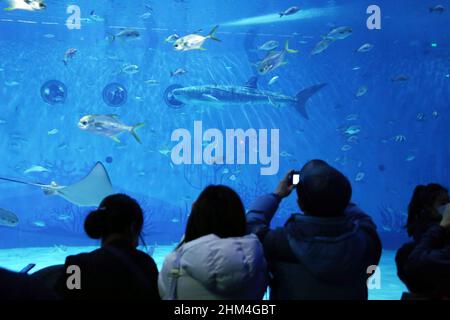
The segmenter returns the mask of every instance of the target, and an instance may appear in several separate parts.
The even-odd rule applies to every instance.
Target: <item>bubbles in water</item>
[[[47,103],[52,105],[65,102],[67,95],[67,89],[65,85],[65,84],[58,80],[50,80],[43,84],[41,88],[41,96],[43,100]]]
[[[103,93],[103,99],[106,104],[112,107],[118,107],[126,103],[127,99],[127,91],[124,86],[118,83],[110,83],[104,88]]]

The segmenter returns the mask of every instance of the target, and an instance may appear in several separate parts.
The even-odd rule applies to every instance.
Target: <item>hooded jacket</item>
[[[257,234],[263,244],[267,260],[273,277],[270,284],[271,290],[271,299],[280,299],[284,300],[295,299],[368,299],[367,280],[374,270],[369,267],[378,265],[381,255],[381,242],[376,231],[376,227],[371,218],[354,205],[350,205],[343,216],[339,217],[325,218],[298,214],[292,215],[283,227],[272,230],[269,228],[271,219],[278,208],[281,199],[273,193],[259,198],[252,205],[247,215],[249,231]]]
[[[258,238],[254,234],[243,237],[223,239],[211,234],[186,243],[166,257],[163,267],[159,275],[158,283],[161,299],[198,300],[222,300],[231,299],[235,300],[242,299],[257,300],[263,297],[267,287],[268,281],[267,265],[265,260],[262,246]]]

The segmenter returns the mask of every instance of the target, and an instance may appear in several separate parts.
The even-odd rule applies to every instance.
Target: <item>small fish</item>
[[[367,93],[368,89],[367,86],[361,86],[358,90],[356,94],[357,99],[358,98],[363,96]]]
[[[350,36],[352,33],[352,28],[347,26],[342,26],[344,27],[339,27],[332,30],[327,34],[324,38],[332,40],[343,40]]]
[[[62,221],[66,221],[71,219],[72,217],[71,215],[64,213],[57,216],[58,221],[59,220]]]
[[[357,143],[358,141],[358,136],[356,135],[352,135],[348,137],[347,142],[350,143]]]
[[[54,135],[58,133],[59,132],[58,129],[54,128],[56,129],[53,129],[47,132],[49,136],[50,135]]]
[[[439,114],[438,111],[433,111],[432,114],[433,117],[436,118],[440,115]]]
[[[395,76],[391,78],[391,81],[394,82],[399,82],[408,81],[409,79],[410,78],[406,75],[402,74]]]
[[[402,135],[401,136],[400,134],[395,136],[394,135],[393,140],[396,142],[405,142],[407,140],[406,136]]]
[[[124,66],[121,71],[123,73],[127,73],[125,74],[131,75],[135,74],[139,72],[139,66],[134,64],[128,64]]]
[[[20,83],[16,81],[5,81],[5,86],[11,87],[18,86]]]
[[[268,83],[269,86],[274,84],[274,83],[278,81],[279,77],[280,76],[274,76],[273,79],[272,77]]]
[[[319,54],[325,51],[334,40],[326,38],[317,43],[315,47],[313,49],[310,54],[311,56]]]
[[[157,80],[151,79],[144,82],[147,84],[150,85],[158,85],[161,83]]]
[[[43,10],[47,7],[44,1],[45,0],[9,0],[10,5],[9,7],[4,9],[4,10],[9,11],[16,10],[37,11]]]
[[[222,172],[222,174],[228,174],[230,172],[228,168],[224,168]]]
[[[349,145],[344,145],[343,147],[342,145],[341,151],[345,152],[351,150],[352,147]]]
[[[77,49],[73,48],[71,48],[67,50],[64,55],[63,63],[67,66],[69,59],[73,59],[77,52]]]
[[[356,66],[351,69],[354,71],[356,71],[361,69],[361,67],[357,66]]]
[[[14,227],[18,225],[19,221],[19,220],[16,214],[8,210],[7,210],[0,208],[0,226],[10,227]]]
[[[274,51],[268,52],[265,58],[253,65],[257,68],[257,70],[260,75],[264,75],[277,69],[278,68],[283,66],[287,64],[285,60],[286,54],[293,54],[298,53],[298,50],[290,49],[288,40],[286,41],[284,51]]]
[[[262,45],[258,47],[258,50],[269,51],[271,51],[277,49],[279,46],[279,42],[274,40],[270,40],[272,41],[268,41]]]
[[[361,172],[357,173],[357,174],[355,178],[355,181],[358,182],[362,181],[364,179],[365,175],[365,173],[364,172]]]
[[[355,126],[351,126],[346,129],[344,133],[348,135],[355,135],[359,133],[360,133],[361,129],[361,127],[356,125]]]
[[[169,155],[171,152],[171,150],[167,149],[162,149],[157,151],[159,152],[159,153],[165,156]]]
[[[293,155],[291,154],[286,151],[282,151],[280,154],[281,157],[290,157]]]
[[[365,43],[367,44],[363,44],[360,48],[356,50],[356,52],[363,53],[371,51],[373,48],[375,46],[369,43]]]
[[[279,14],[280,18],[284,16],[287,16],[292,15],[300,11],[300,8],[296,6],[294,6],[289,8],[283,12],[280,12]]]
[[[29,168],[24,171],[24,174],[27,174],[37,172],[39,173],[44,172],[50,172],[52,171],[42,166],[36,165],[33,166]]]
[[[229,178],[229,180],[234,181],[238,180],[236,179],[238,178],[234,175],[231,175]]]
[[[111,43],[115,41],[115,39],[130,40],[135,40],[140,38],[140,34],[138,30],[133,29],[129,28],[123,28],[121,31],[116,34],[109,34],[108,39]]]
[[[177,39],[173,45],[174,50],[183,52],[187,51],[196,50],[207,50],[203,46],[204,42],[209,39],[216,41],[221,41],[216,37],[216,33],[219,26],[215,26],[212,30],[207,36],[204,36],[196,34],[191,34]]]
[[[409,155],[405,160],[406,162],[410,162],[414,161],[416,157],[413,155]]]
[[[429,12],[432,13],[437,13],[441,14],[445,11],[445,7],[442,5],[437,5],[433,7],[431,7],[429,8]]]
[[[90,14],[89,18],[91,21],[98,22],[103,22],[104,20],[103,18],[96,14],[95,15],[95,11],[91,11]]]
[[[416,119],[419,121],[424,121],[426,117],[424,113],[421,112],[416,115]]]
[[[348,121],[354,121],[359,119],[359,115],[357,114],[351,114],[347,116],[346,119]]]
[[[185,69],[181,68],[178,68],[178,69],[172,72],[170,72],[170,76],[173,77],[180,76],[184,75],[188,73]]]
[[[37,227],[42,228],[46,227],[46,223],[44,221],[38,220],[37,221],[33,221],[32,224]]]
[[[45,34],[44,37],[48,39],[50,39],[55,38],[55,35],[53,34]]]
[[[167,43],[173,43],[180,38],[180,36],[176,34],[173,34],[169,36],[165,39],[166,44]]]
[[[141,140],[138,135],[136,131],[140,128],[144,126],[144,123],[140,123],[136,125],[132,126],[127,125],[123,123],[117,115],[87,115],[82,117],[78,123],[78,128],[84,131],[87,131],[92,133],[106,136],[118,143],[121,143],[117,136],[125,132],[131,133],[137,142],[141,143]]]
[[[139,18],[143,20],[145,20],[149,19],[152,15],[152,14],[151,12],[147,12],[143,14],[139,17]]]

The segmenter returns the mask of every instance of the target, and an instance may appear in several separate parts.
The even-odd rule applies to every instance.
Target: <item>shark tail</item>
[[[287,40],[285,44],[285,48],[286,52],[293,54],[300,52],[298,50],[290,49],[289,46],[289,41]]]
[[[324,87],[328,84],[324,83],[322,84],[315,85],[301,91],[296,95],[296,99],[295,106],[297,110],[305,119],[309,119],[309,117],[306,110],[306,104],[309,99]]]
[[[216,33],[219,26],[220,25],[216,25],[213,29],[209,34],[207,37],[208,38],[215,41],[220,41],[218,42],[222,41],[216,37]]]
[[[139,144],[140,142],[141,144],[141,140],[136,131],[141,128],[146,124],[144,123],[140,123],[136,125],[131,128],[130,132]]]

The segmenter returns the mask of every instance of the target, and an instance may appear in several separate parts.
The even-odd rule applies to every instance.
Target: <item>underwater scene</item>
[[[358,0],[100,0],[96,1],[22,0],[0,1],[0,242],[0,267],[18,271],[30,263],[37,264],[31,273],[48,266],[63,263],[66,256],[93,250],[99,243],[88,238],[82,227],[86,216],[106,195],[125,192],[137,200],[145,212],[143,235],[146,246],[141,248],[152,254],[159,268],[183,235],[192,204],[203,189],[210,184],[224,184],[236,190],[246,207],[258,196],[271,192],[290,169],[298,170],[310,159],[323,159],[345,174],[353,185],[353,199],[376,223],[384,247],[380,267],[382,288],[369,290],[369,298],[398,300],[406,289],[397,276],[394,257],[397,249],[409,239],[405,229],[408,202],[416,185],[433,182],[448,186],[450,175],[447,164],[450,158],[450,31],[449,1],[389,0],[370,1]],[[291,214],[299,211],[294,195],[281,204],[271,227],[282,226]]]

